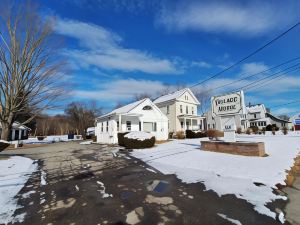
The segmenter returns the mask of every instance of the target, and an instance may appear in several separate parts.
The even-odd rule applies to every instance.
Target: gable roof
[[[246,106],[246,108],[249,114],[250,113],[257,113],[263,111],[265,114],[266,110],[264,104],[258,104],[256,105]]]
[[[145,98],[145,99],[140,100],[126,105],[121,107],[114,110],[109,113],[106,114],[99,117],[97,118],[102,118],[112,115],[128,113],[143,102],[147,100],[149,98]]]
[[[184,88],[186,89],[182,89],[166,95],[161,96],[154,100],[153,102],[156,104],[165,102],[175,100],[182,96],[185,92],[189,92],[192,97],[193,97],[197,104],[200,104],[198,100],[189,88]]]
[[[275,121],[283,123],[290,123],[292,122],[282,119],[281,119],[275,116],[270,113],[266,113],[266,116],[270,118]]]
[[[18,129],[31,130],[31,128],[27,127],[27,126],[20,123],[16,121],[14,123],[13,121],[12,128],[13,129]],[[0,128],[2,128],[1,122],[0,124]]]

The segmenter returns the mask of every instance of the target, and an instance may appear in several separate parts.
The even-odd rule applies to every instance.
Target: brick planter
[[[240,155],[249,156],[265,156],[265,146],[263,142],[233,142],[213,141],[201,141],[201,150],[225,153]]]

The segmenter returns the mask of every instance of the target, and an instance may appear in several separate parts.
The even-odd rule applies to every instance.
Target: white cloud
[[[141,50],[125,48],[121,46],[122,39],[119,35],[100,26],[95,25],[78,21],[58,19],[55,31],[59,34],[74,38],[78,40],[81,46],[85,48],[84,50],[67,49],[64,54],[72,58],[81,67],[86,69],[91,66],[95,66],[102,69],[111,70],[117,70],[129,72],[132,71],[137,71],[154,74],[177,74],[182,72],[177,64],[178,60],[163,59]]]
[[[166,4],[161,10],[159,15],[156,20],[157,24],[164,26],[169,30],[181,31],[190,30],[195,30],[207,32],[221,33],[224,32],[234,34],[239,34],[245,36],[261,35],[273,30],[279,29],[297,19],[297,7],[295,7],[291,4],[285,4],[277,1],[275,5],[272,1],[266,2],[268,1],[232,1],[185,1],[174,4]]]
[[[297,76],[287,75],[285,76],[284,76],[279,79],[275,79],[269,82],[267,82],[267,80],[263,81],[266,83],[257,83],[258,87],[254,89],[255,88],[249,90],[249,91],[266,95],[267,96],[271,96],[285,93],[289,93],[290,95],[294,93],[298,94],[300,89],[300,77]],[[260,84],[265,86],[260,86]]]
[[[99,85],[98,90],[91,90],[93,91],[86,90],[82,90],[74,91],[74,95],[78,96],[79,98],[88,99],[92,99],[106,101],[122,101],[132,99],[136,95],[145,94],[154,95],[166,88],[166,85],[159,81],[144,80],[128,79],[121,79],[117,80],[113,80]]]
[[[250,75],[254,74],[259,73],[268,69],[270,69],[268,68],[270,67],[265,64],[261,62],[253,62],[249,63],[246,63],[242,65],[241,70],[241,75]]]
[[[272,110],[272,107],[271,109],[271,113],[275,114],[276,115],[287,115],[285,114],[289,115],[294,114],[300,111],[299,108],[295,107],[283,107],[281,108],[280,108]]]
[[[213,66],[209,63],[204,61],[193,61],[191,62],[191,66],[193,66],[203,68],[210,68]]]

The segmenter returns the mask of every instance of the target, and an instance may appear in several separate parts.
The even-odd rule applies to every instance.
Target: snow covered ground
[[[184,182],[191,183],[202,182],[205,186],[207,190],[213,190],[220,196],[228,194],[233,194],[238,198],[244,199],[254,205],[254,209],[260,213],[275,218],[277,214],[266,207],[266,204],[277,199],[287,199],[283,196],[277,195],[273,193],[273,189],[276,189],[276,184],[283,184],[288,171],[294,165],[294,159],[300,152],[300,137],[296,135],[282,136],[239,135],[237,141],[256,141],[265,142],[266,152],[269,156],[267,157],[256,157],[242,156],[204,151],[200,150],[200,139],[196,139],[176,140],[162,144],[150,149],[136,150],[132,151],[132,156],[139,158],[158,170],[165,174],[174,174]]]
[[[19,207],[17,204],[17,199],[14,198],[20,191],[23,187],[32,173],[37,170],[37,164],[32,160],[28,158],[18,156],[14,156],[7,159],[0,159],[0,224],[6,224],[10,222],[15,222],[20,221],[21,223],[25,215],[21,215],[14,217],[13,215],[15,211]]]
[[[35,137],[36,138],[29,138],[25,140],[23,140],[23,143],[26,144],[47,144],[55,142],[63,142],[77,140],[82,140],[80,139],[76,139],[75,140],[76,136],[75,134],[74,139],[68,139],[68,135],[58,135],[54,136],[54,135],[52,136],[46,136],[46,138],[44,140],[40,141]]]

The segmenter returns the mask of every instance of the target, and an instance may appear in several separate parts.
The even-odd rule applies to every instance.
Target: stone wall
[[[248,156],[265,156],[265,146],[263,142],[256,142],[258,143],[252,142],[233,142],[213,141],[201,141],[201,149],[207,151],[219,152],[233,154]]]

